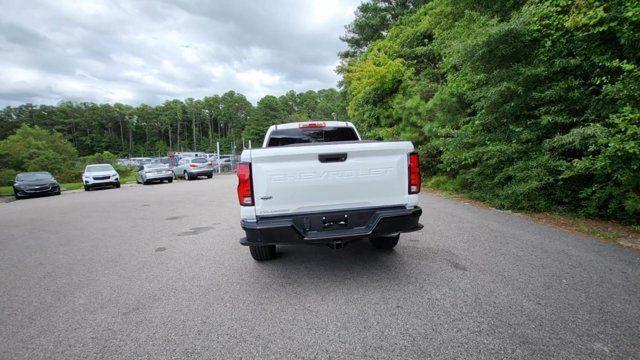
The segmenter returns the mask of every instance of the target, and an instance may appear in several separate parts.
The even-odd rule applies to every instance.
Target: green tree
[[[70,169],[74,168],[78,155],[76,150],[73,145],[69,142],[59,133],[43,129],[36,125],[32,127],[23,124],[15,133],[4,140],[0,141],[0,169],[10,169],[17,172],[24,171],[48,171],[64,180],[73,176]]]
[[[224,140],[222,143],[222,148],[224,152],[232,151],[234,146],[238,149],[243,140],[244,130],[250,123],[253,110],[252,104],[248,101],[244,95],[230,91],[220,96],[221,108],[222,132],[220,135]]]
[[[231,91],[220,95],[208,96],[202,99],[170,100],[156,106],[141,104],[135,107],[123,104],[103,104],[62,102],[56,105],[38,105],[28,104],[0,109],[0,139],[4,139],[13,134],[23,125],[33,126],[37,125],[43,129],[56,131],[73,144],[81,157],[106,151],[119,156],[163,156],[170,150],[178,151],[183,150],[215,151],[218,140],[223,152],[237,151],[242,148],[244,130],[254,114],[254,106],[241,94]],[[346,104],[342,95],[333,89],[300,93],[288,92],[278,99],[289,99],[289,108],[281,101],[285,117],[282,121],[297,121],[312,118],[332,118],[331,114],[346,114]],[[346,118],[338,115],[340,119]]]
[[[640,40],[640,3],[618,0],[604,2],[587,0],[571,1],[470,1],[434,0],[395,24],[383,39],[371,43],[363,54],[350,62],[344,72],[349,114],[366,136],[383,139],[410,139],[420,147],[428,175],[452,188],[501,207],[528,210],[568,211],[637,223],[640,219],[640,158],[638,133],[640,104]]]
[[[269,126],[275,124],[283,123],[285,119],[285,112],[276,96],[268,95],[258,101],[257,105],[254,110],[252,118],[243,131],[243,137],[246,141],[251,140],[253,144],[260,144]]]
[[[355,14],[355,18],[353,22],[345,26],[346,34],[339,38],[347,44],[347,49],[339,53],[341,59],[346,60],[356,58],[361,55],[368,47],[372,43],[377,40],[383,39],[390,28],[400,20],[404,16],[411,13],[420,6],[428,2],[428,0],[369,0],[360,4],[356,10]]]

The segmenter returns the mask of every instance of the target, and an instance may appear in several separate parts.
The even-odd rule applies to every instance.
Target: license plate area
[[[302,230],[306,234],[317,232],[325,232],[341,230],[346,230],[362,228],[366,227],[371,221],[376,211],[375,209],[364,209],[362,210],[356,210],[316,214],[298,215],[292,219],[297,228]]]
[[[46,191],[50,190],[50,187],[32,187],[34,188],[25,189],[26,192],[32,193]]]
[[[297,222],[302,229],[307,233],[352,229],[356,224],[355,219],[347,213],[334,213],[330,214],[314,215],[301,217]]]
[[[348,228],[349,223],[349,219],[348,214],[344,214],[344,216],[323,216],[322,218],[323,228],[325,229],[344,228]]]

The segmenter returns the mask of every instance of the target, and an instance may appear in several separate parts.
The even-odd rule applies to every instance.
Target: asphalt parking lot
[[[325,247],[280,247],[277,260],[257,264],[237,241],[241,236],[234,175],[222,175],[214,179],[72,193],[0,204],[0,357],[5,359],[74,358],[375,358],[423,359],[427,358],[640,359],[640,253],[535,223],[511,214],[472,206],[424,194],[422,198],[424,230],[401,236],[400,243],[393,252],[378,252],[363,240],[336,251]]]

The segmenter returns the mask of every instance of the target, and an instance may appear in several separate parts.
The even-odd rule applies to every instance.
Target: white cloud
[[[268,73],[261,70],[252,69],[248,70],[235,72],[235,76],[243,88],[251,89],[246,95],[248,98],[257,98],[267,93],[270,88],[277,85],[281,80],[280,76]]]
[[[0,106],[24,103],[55,103],[62,100],[156,104],[171,98],[201,97],[233,90],[243,93],[254,102],[266,94],[280,94],[290,89],[299,91],[335,86],[338,78],[334,71],[338,52],[344,47],[338,38],[344,31],[343,27],[352,20],[357,0],[321,0],[306,1],[284,0],[258,2],[249,0],[229,1],[97,1],[53,1],[16,2],[3,6],[3,16],[0,22]]]

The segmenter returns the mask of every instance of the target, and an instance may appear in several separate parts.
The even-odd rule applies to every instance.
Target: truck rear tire
[[[379,237],[371,238],[370,241],[373,246],[378,249],[389,250],[394,248],[397,244],[399,240],[399,233],[398,235],[386,237]]]
[[[273,259],[275,257],[276,249],[276,245],[257,246],[249,246],[251,255],[256,261],[264,261]]]

